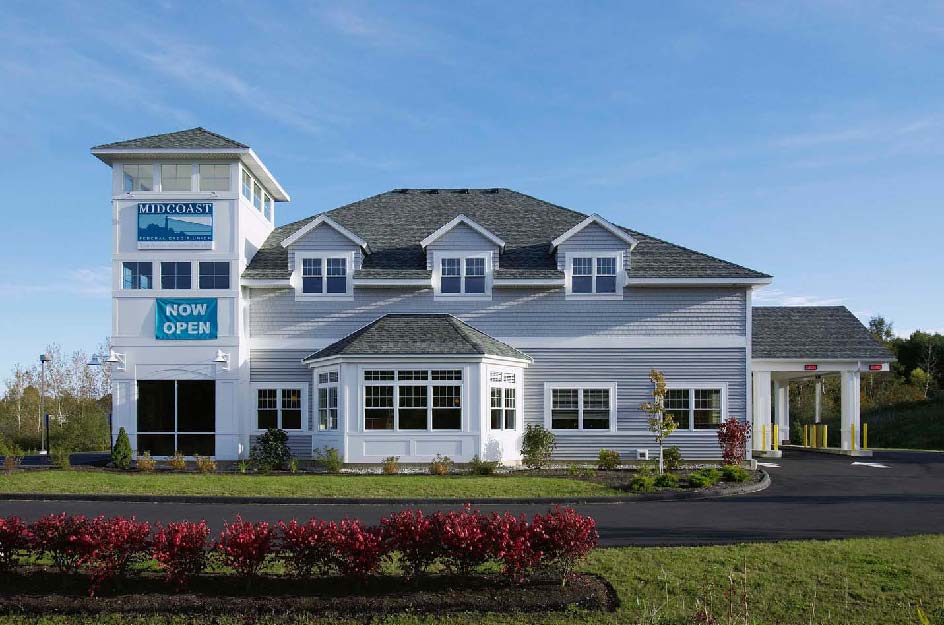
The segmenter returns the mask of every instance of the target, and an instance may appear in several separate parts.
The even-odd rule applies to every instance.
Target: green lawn
[[[514,476],[346,475],[255,475],[225,474],[125,473],[75,470],[69,471],[37,471],[22,470],[11,473],[0,473],[0,493],[182,495],[305,497],[423,498],[564,497],[612,496],[624,493],[600,484],[574,479],[548,477]]]
[[[618,591],[623,606],[615,614],[573,612],[547,615],[460,615],[437,617],[398,615],[379,616],[372,622],[390,625],[432,625],[443,623],[482,625],[512,625],[549,624],[690,625],[698,601],[710,600],[718,625],[892,625],[899,624],[920,625],[915,607],[921,603],[934,625],[944,624],[944,535],[891,539],[872,539],[686,548],[628,548],[599,550],[591,556],[584,569],[606,576]],[[23,625],[28,623],[61,624],[196,625],[207,620],[185,616],[164,618],[92,617],[50,617],[38,620],[16,617],[0,617],[0,623]],[[295,615],[284,620],[253,619],[252,623],[340,624],[338,620],[319,621],[316,617]],[[734,598],[733,617],[728,617],[726,593]],[[234,624],[246,621],[233,618],[217,622]]]

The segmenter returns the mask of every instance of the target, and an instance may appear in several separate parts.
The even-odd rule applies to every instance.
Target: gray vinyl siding
[[[493,268],[497,269],[499,264],[499,247],[475,230],[464,223],[460,223],[448,232],[427,247],[427,270],[433,270],[433,252],[450,251],[488,251],[492,253]]]
[[[625,241],[615,236],[610,232],[596,223],[592,223],[560,245],[557,251],[557,261],[558,269],[562,271],[566,270],[565,259],[567,253],[582,252],[611,252],[619,250],[623,250],[624,269],[628,271],[630,267],[630,250]]]
[[[312,371],[301,362],[311,351],[283,350],[252,350],[250,357],[250,382],[279,384],[304,383],[308,385],[308,413],[306,417],[309,431],[314,431],[314,390],[312,386]],[[311,458],[312,434],[289,434],[289,446],[293,454],[300,458]],[[251,444],[255,438],[251,437]]]
[[[616,449],[625,458],[635,458],[636,448],[648,448],[653,456],[658,446],[652,434],[648,432],[647,418],[639,405],[651,399],[652,386],[648,378],[650,370],[654,368],[663,372],[670,386],[674,381],[694,382],[708,386],[725,384],[727,390],[725,416],[746,420],[745,350],[740,348],[670,349],[555,349],[531,347],[527,350],[535,362],[524,372],[524,424],[544,425],[545,382],[592,383],[617,383],[617,433],[564,433],[557,436],[558,446],[555,456],[560,459],[594,459],[601,448]],[[686,458],[713,459],[721,457],[715,430],[688,431],[686,424],[670,436],[666,444],[679,446]]]
[[[294,271],[295,261],[294,252],[298,251],[335,253],[340,252],[354,252],[354,267],[348,270],[352,270],[361,267],[363,256],[363,252],[360,247],[328,225],[322,224],[288,247],[288,256],[289,270]]]
[[[384,314],[400,312],[451,313],[480,330],[495,337],[536,336],[559,337],[588,336],[688,336],[692,335],[745,336],[745,293],[743,289],[730,287],[704,288],[626,288],[622,300],[566,300],[563,289],[494,289],[491,301],[434,301],[432,289],[355,289],[353,301],[295,301],[295,292],[290,289],[251,289],[250,332],[252,337],[309,338],[322,341],[338,339],[368,324]],[[313,343],[312,349],[324,346]]]

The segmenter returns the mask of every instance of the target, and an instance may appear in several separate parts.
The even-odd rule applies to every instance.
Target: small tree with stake
[[[678,425],[672,416],[666,412],[665,406],[666,386],[664,374],[659,370],[651,369],[649,378],[653,385],[653,400],[642,404],[640,408],[649,415],[648,420],[649,430],[656,435],[656,440],[659,445],[659,474],[664,472],[663,448],[665,440],[677,429]]]

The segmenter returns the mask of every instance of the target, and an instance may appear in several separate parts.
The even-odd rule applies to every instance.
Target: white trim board
[[[502,239],[478,223],[463,214],[459,214],[454,218],[421,241],[420,244],[424,249],[460,224],[465,224],[490,241],[503,250],[506,244]]]
[[[365,252],[369,253],[369,247],[367,242],[346,228],[336,222],[325,214],[321,214],[296,231],[281,242],[281,246],[286,249],[291,245],[299,240],[311,231],[323,224],[327,225],[362,248]]]
[[[627,233],[597,214],[592,214],[578,224],[574,226],[552,241],[549,248],[551,252],[561,244],[565,242],[588,226],[594,223],[602,227],[618,238],[622,240],[628,244],[631,250],[638,244],[637,240]]]
[[[683,335],[681,336],[594,336],[572,337],[492,337],[498,340],[519,349],[526,349],[530,347],[541,348],[591,349],[604,348],[744,348],[748,345],[744,336]],[[249,339],[249,348],[272,350],[278,349],[293,350],[303,350],[310,349],[312,353],[344,337],[339,336],[332,338],[309,338],[253,337]]]

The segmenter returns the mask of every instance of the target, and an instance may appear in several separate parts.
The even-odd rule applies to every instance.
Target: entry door
[[[139,380],[137,384],[137,438],[138,454],[147,451],[153,456],[171,456],[177,451],[187,456],[200,455],[215,456],[215,381],[197,380]]]

